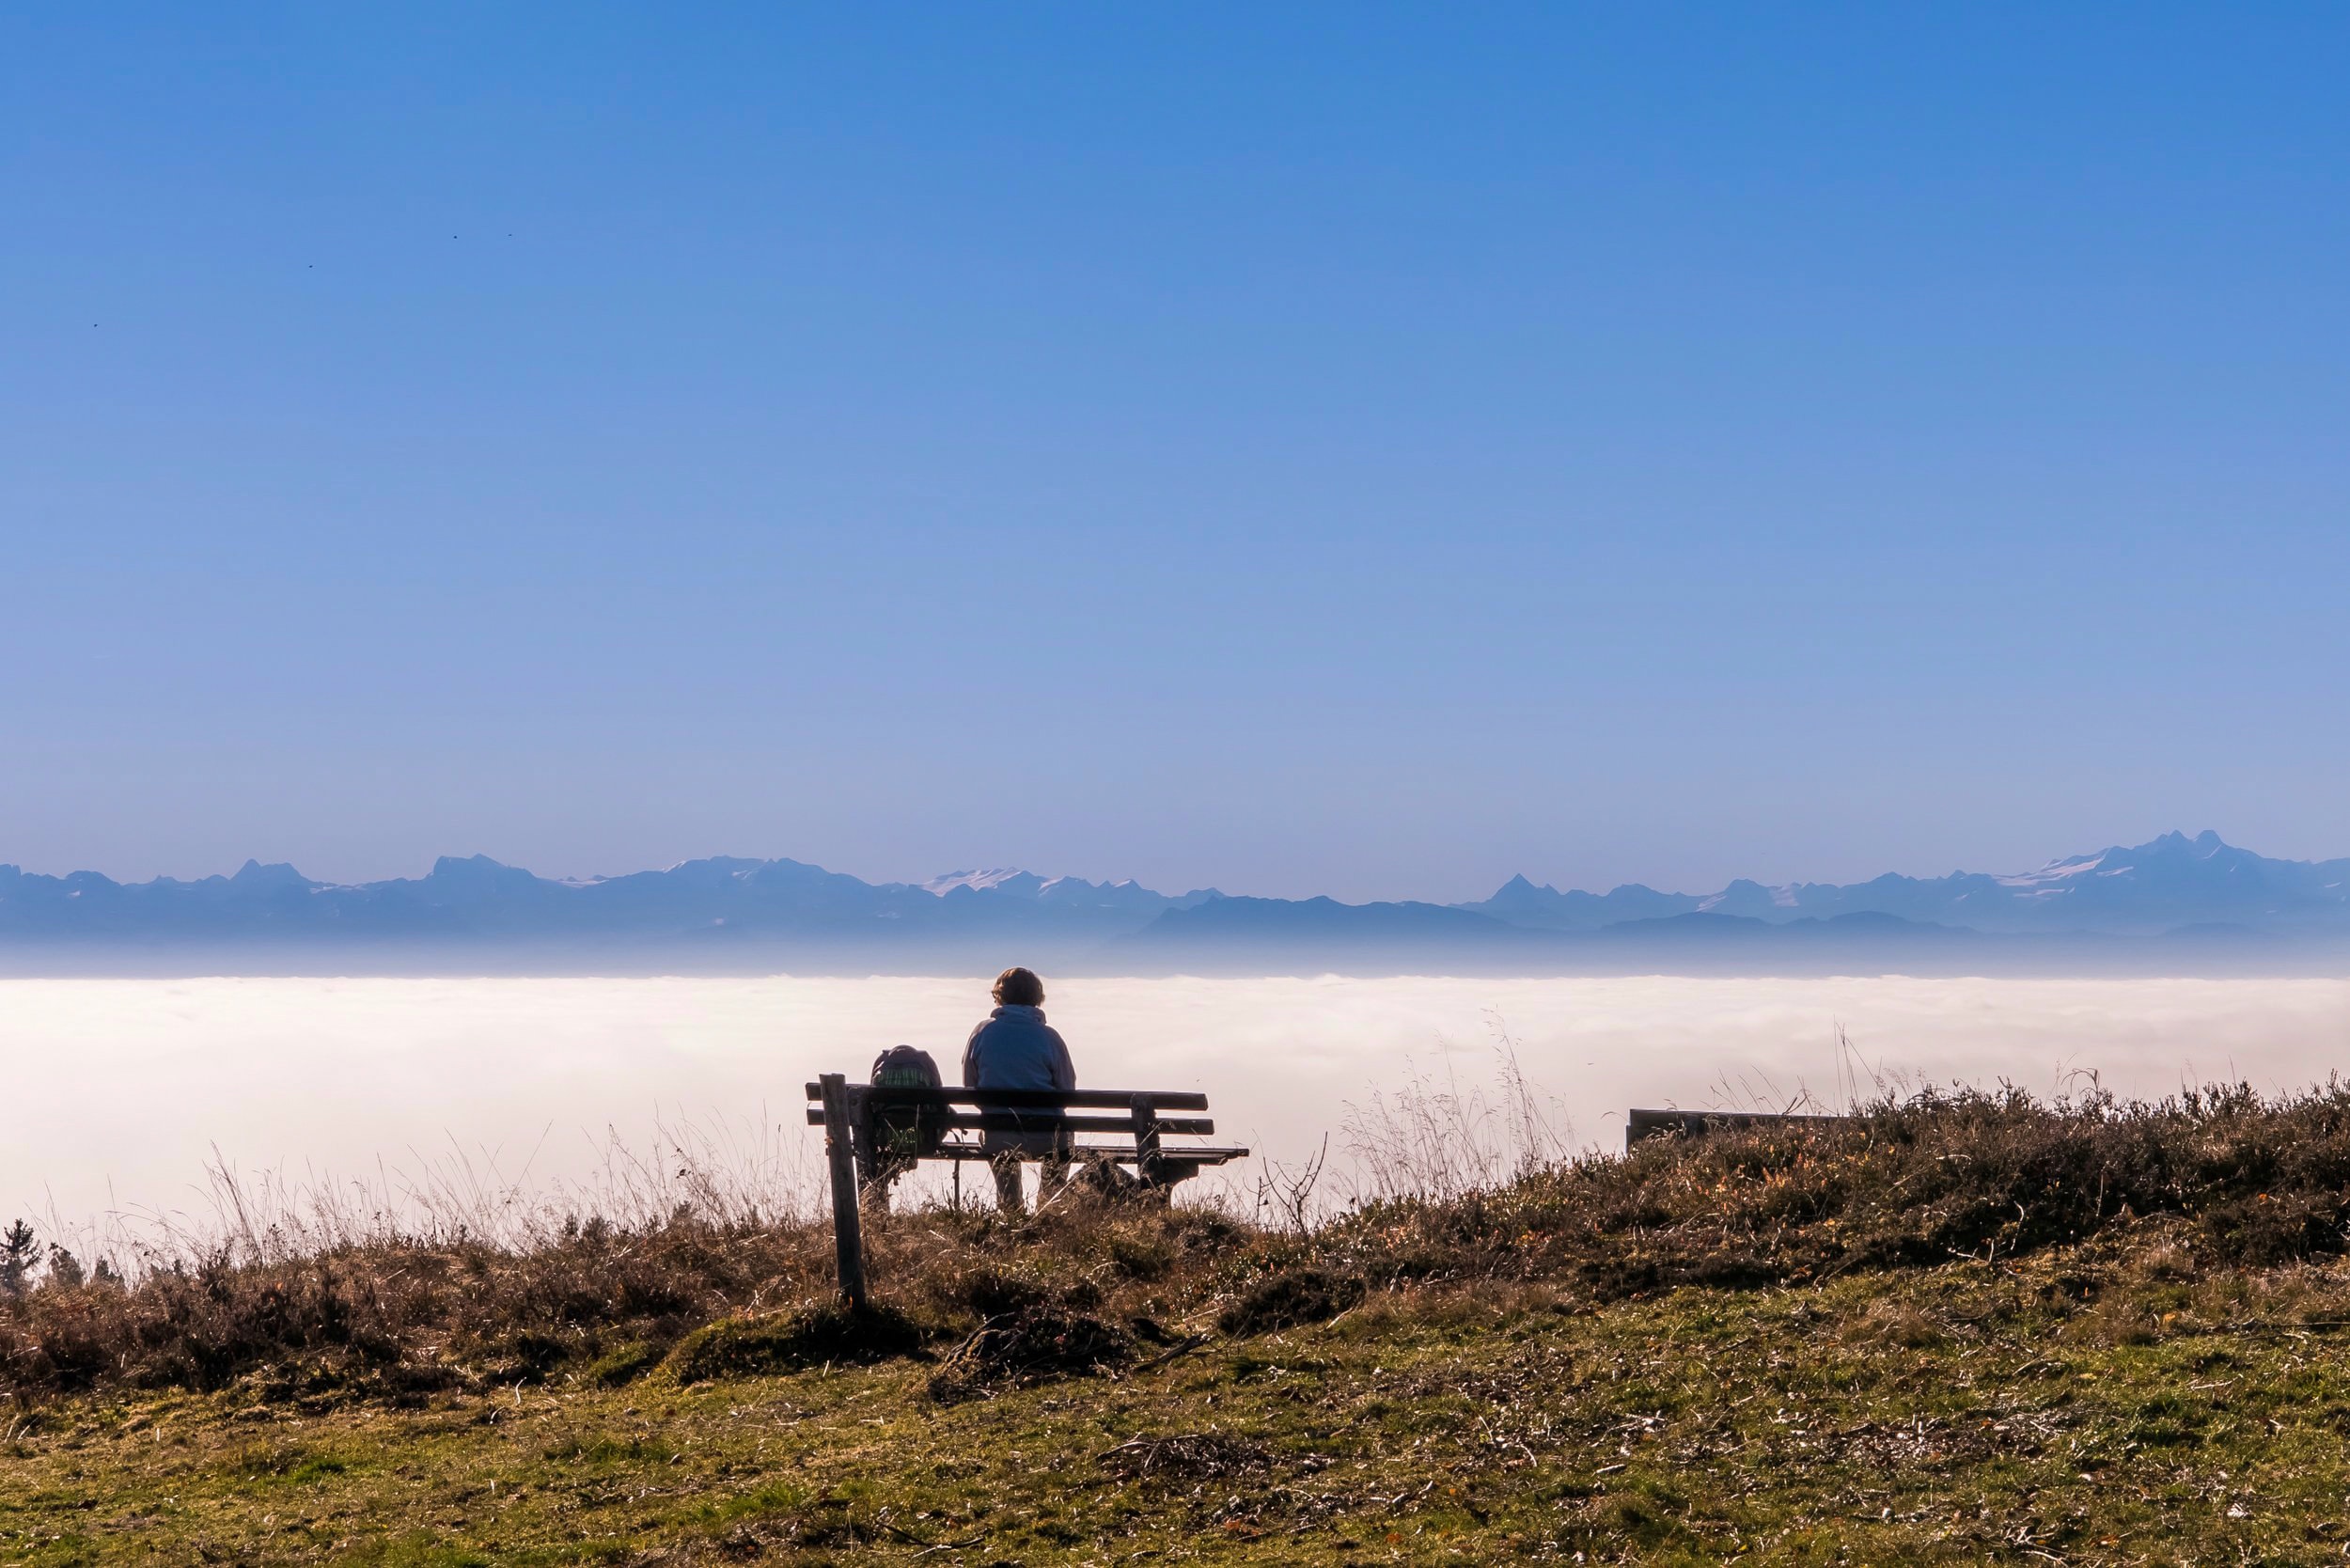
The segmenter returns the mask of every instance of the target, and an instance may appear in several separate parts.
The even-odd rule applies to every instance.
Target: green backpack
[[[948,1109],[943,1105],[888,1105],[884,1096],[878,1094],[869,1120],[876,1156],[892,1164],[909,1163],[936,1152],[944,1140]],[[882,1053],[873,1063],[869,1081],[872,1090],[905,1089],[940,1089],[943,1085],[939,1068],[928,1052],[901,1043]]]

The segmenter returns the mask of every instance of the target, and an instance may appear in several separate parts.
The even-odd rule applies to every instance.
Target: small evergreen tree
[[[5,1232],[0,1232],[0,1293],[11,1296],[22,1295],[37,1255],[36,1234],[28,1224],[20,1219],[13,1222]]]

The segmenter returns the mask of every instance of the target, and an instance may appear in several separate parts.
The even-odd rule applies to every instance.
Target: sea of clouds
[[[822,1070],[860,1076],[879,1050],[901,1042],[924,1045],[954,1079],[963,1041],[988,1007],[981,980],[771,978],[758,979],[279,979],[0,980],[0,1043],[9,1125],[0,1142],[0,1209],[72,1230],[112,1215],[164,1216],[198,1231],[220,1221],[208,1166],[349,1184],[354,1192],[532,1190],[614,1179],[614,1162],[675,1161],[681,1140],[704,1159],[752,1166],[768,1191],[813,1193],[822,1135],[802,1125],[803,1084]],[[1053,986],[1048,1007],[1088,1086],[1208,1091],[1220,1136],[1259,1151],[1222,1188],[1246,1203],[1267,1169],[1294,1170],[1327,1145],[1324,1202],[1365,1188],[1365,1139],[1412,1121],[1512,1147],[1506,1078],[1512,1057],[1549,1137],[1570,1148],[1618,1147],[1628,1105],[1778,1108],[1803,1096],[1825,1105],[1885,1086],[2011,1081],[2048,1096],[2099,1084],[2128,1097],[2240,1078],[2270,1091],[2321,1083],[2350,1057],[2350,980],[1296,979],[1073,980]]]

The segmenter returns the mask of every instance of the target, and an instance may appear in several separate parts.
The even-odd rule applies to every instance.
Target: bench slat
[[[1128,1110],[1138,1092],[1157,1109],[1208,1110],[1207,1095],[1197,1091],[1050,1090],[889,1088],[876,1090],[866,1085],[849,1085],[851,1091],[895,1104],[974,1105],[992,1109],[1068,1108]],[[821,1102],[820,1086],[807,1084],[807,1099]]]
[[[1132,1133],[1134,1124],[1129,1117],[1045,1115],[1007,1112],[956,1113],[944,1120],[948,1128],[1004,1132]],[[1171,1136],[1202,1137],[1214,1134],[1214,1121],[1206,1118],[1160,1119],[1155,1121],[1160,1132]]]
[[[947,1129],[1010,1132],[1131,1133],[1134,1124],[1130,1117],[1089,1116],[999,1111],[995,1112],[954,1112],[940,1120]],[[1157,1119],[1158,1130],[1171,1136],[1210,1136],[1215,1129],[1211,1119]],[[821,1107],[809,1107],[807,1112],[807,1125],[823,1126],[825,1118]]]
[[[1251,1151],[1244,1147],[1203,1147],[1162,1152],[1159,1159],[1163,1165],[1219,1165],[1249,1156]],[[986,1161],[992,1156],[976,1144],[949,1143],[922,1158],[974,1162]],[[1107,1156],[1117,1163],[1135,1164],[1136,1155],[1131,1146],[1100,1146],[1078,1144],[1073,1154],[1078,1163],[1095,1155]]]

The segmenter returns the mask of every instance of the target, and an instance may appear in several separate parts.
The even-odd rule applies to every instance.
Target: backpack
[[[889,1163],[907,1163],[936,1152],[945,1138],[948,1107],[942,1105],[887,1106],[886,1102],[873,1110],[869,1120],[876,1156]],[[869,1081],[874,1090],[943,1088],[940,1071],[929,1052],[901,1043],[882,1053],[872,1064]]]

